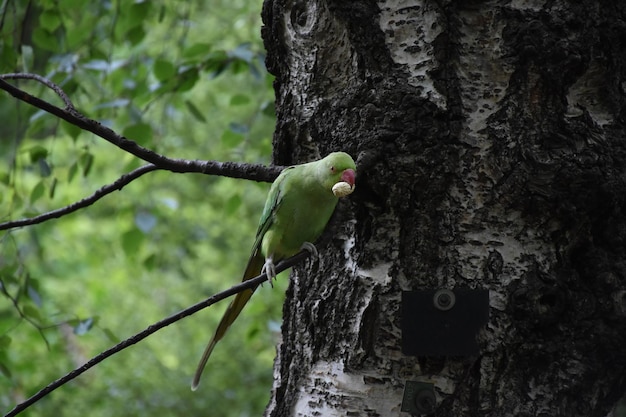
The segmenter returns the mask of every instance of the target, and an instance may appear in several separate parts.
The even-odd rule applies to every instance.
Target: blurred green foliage
[[[62,218],[0,234],[0,409],[5,411],[95,355],[157,321],[238,282],[249,253],[268,185],[200,175],[152,172],[89,207]],[[238,0],[145,1],[107,0],[8,0],[0,3],[0,73],[33,72],[59,83],[80,111],[147,147],[170,157],[268,163],[274,122],[272,80],[263,66],[264,54],[259,32],[261,2]],[[284,275],[275,288],[261,288],[228,336],[217,346],[197,393],[188,388],[194,368],[225,307],[225,302],[176,323],[104,362],[25,411],[23,416],[260,416],[268,400],[272,381],[272,366],[286,280]],[[16,100],[0,90],[0,222],[28,217],[62,207],[85,197],[143,163],[101,139]],[[63,102],[51,91],[33,81],[10,81],[14,84],[63,108]]]

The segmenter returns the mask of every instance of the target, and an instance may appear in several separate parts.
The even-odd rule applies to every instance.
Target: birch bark
[[[283,338],[275,365],[275,383],[266,416],[398,416],[406,381],[428,381],[435,385],[436,401],[431,416],[605,416],[626,390],[626,247],[625,196],[626,186],[626,3],[607,1],[452,1],[406,0],[366,1],[324,0],[265,0],[263,15],[268,68],[276,77],[278,123],[275,135],[275,163],[286,164],[307,161],[341,149],[358,159],[357,192],[341,204],[325,241],[319,245],[320,260],[294,270],[284,310]],[[401,290],[475,288],[490,290],[490,320],[478,337],[481,354],[475,357],[409,357],[401,352],[400,303]]]

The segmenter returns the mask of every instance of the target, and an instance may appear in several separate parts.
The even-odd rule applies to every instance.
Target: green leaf
[[[40,27],[36,27],[32,33],[32,38],[35,45],[42,49],[53,52],[58,52],[59,45],[56,36],[53,34]]]
[[[12,374],[10,370],[3,362],[4,361],[0,361],[0,373],[1,373],[6,377],[9,379],[12,377]]]
[[[267,101],[262,104],[261,109],[262,114],[273,119],[276,117],[276,114],[274,102]]]
[[[10,345],[12,341],[11,337],[5,334],[1,335],[0,336],[0,350],[6,350]]]
[[[20,265],[16,261],[15,259],[4,259],[2,260],[9,263],[0,266],[0,274],[4,279],[8,279],[13,282],[17,280],[15,278]]]
[[[15,70],[17,59],[18,61],[18,55],[14,49],[11,46],[4,43],[0,43],[0,72],[10,72]],[[22,45],[23,48],[28,45]]]
[[[49,32],[54,32],[61,24],[61,19],[57,11],[53,9],[49,9],[40,14],[39,18],[39,22],[41,26]]]
[[[139,22],[143,22],[146,17],[150,11],[152,6],[152,2],[148,1],[135,1],[129,8],[126,13],[126,18],[131,21]]]
[[[84,0],[57,0],[58,2],[59,7],[68,11],[75,10],[85,4]]]
[[[214,51],[209,54],[204,64],[204,69],[208,72],[212,72],[214,77],[215,76],[219,75],[226,67],[230,61],[230,59],[227,54],[223,51]]]
[[[221,137],[221,140],[224,145],[230,148],[236,147],[238,145],[244,140],[244,136],[240,134],[236,133],[229,129],[224,131]]]
[[[53,179],[49,190],[48,197],[51,199],[53,199],[55,195],[56,188],[58,181],[56,177],[54,178]]]
[[[43,182],[44,181],[39,181],[32,190],[30,196],[30,205],[34,204],[37,200],[43,196],[45,192],[45,186]]]
[[[150,270],[154,270],[155,267],[157,262],[157,256],[153,253],[152,253],[144,259],[143,264],[146,269]]]
[[[134,258],[139,250],[146,236],[138,229],[134,228],[129,230],[122,235],[122,248],[127,257]]]
[[[118,16],[118,21],[115,27],[115,33],[116,37],[121,37],[122,40],[130,42],[132,45],[136,45],[144,39],[146,33],[143,28],[143,22],[145,21],[151,7],[152,2],[137,2],[125,1],[120,3],[121,7],[121,11]]]
[[[189,100],[185,100],[185,103],[189,111],[195,119],[203,123],[206,123],[207,121],[201,111],[197,108],[193,102]]]
[[[82,167],[82,171],[83,177],[87,177],[89,174],[93,165],[94,157],[90,152],[86,151],[81,155],[79,160]]]
[[[160,9],[159,10],[157,22],[162,23],[164,18],[166,15],[167,11],[165,5],[161,5]]]
[[[246,334],[246,338],[249,340],[256,338],[260,331],[260,329],[258,325],[252,325],[248,330],[248,331]]]
[[[27,317],[38,322],[41,322],[41,316],[39,310],[32,305],[31,304],[27,304],[23,306],[22,307],[22,313]]]
[[[106,336],[111,342],[116,344],[120,342],[121,341],[111,330],[107,328],[103,328],[102,330]]]
[[[238,210],[242,203],[242,200],[240,195],[238,194],[234,194],[236,195],[231,196],[226,202],[224,209],[225,213],[228,215],[232,215]]]
[[[82,131],[82,129],[74,125],[64,121],[61,121],[61,126],[64,131],[75,141],[78,137]]]
[[[48,9],[54,7],[55,5],[55,0],[40,0],[39,2],[39,6],[44,9]]]
[[[31,147],[28,151],[30,157],[31,163],[37,163],[38,160],[46,158],[48,155],[48,150],[42,146],[38,145],[34,145],[36,146]]]
[[[78,22],[74,20],[70,25],[64,25],[65,32],[66,48],[69,51],[76,51],[90,41],[90,36],[94,27],[98,25],[97,16],[83,14]],[[98,54],[98,47],[92,43],[88,54],[86,57],[93,57]]]
[[[236,94],[231,97],[230,104],[232,106],[236,106],[245,105],[249,103],[250,102],[250,98],[246,95],[242,94]]]
[[[235,74],[239,74],[244,72],[248,70],[250,68],[250,64],[247,62],[241,59],[231,59],[229,63],[230,65],[230,71]]]
[[[12,204],[14,209],[22,208],[24,203],[22,197],[18,193],[14,191],[11,196],[12,198]]]
[[[123,136],[143,146],[152,142],[152,138],[153,134],[151,126],[145,123],[139,123],[125,127],[122,133]]]
[[[76,174],[78,169],[78,164],[79,163],[75,162],[71,164],[68,170],[67,181],[70,182],[72,181]]]
[[[136,45],[140,43],[144,38],[146,34],[145,30],[144,30],[143,26],[136,26],[131,29],[125,34],[125,39],[131,43],[132,45]]]
[[[189,60],[195,60],[205,56],[210,53],[211,47],[210,43],[196,43],[188,47],[183,50],[182,55],[185,58]]]
[[[184,92],[190,90],[195,85],[199,78],[199,74],[197,68],[188,68],[179,74],[180,80],[178,87],[178,92]]]
[[[176,67],[169,61],[161,59],[157,59],[154,63],[153,68],[153,72],[155,76],[159,81],[164,82],[172,78],[176,73]]]

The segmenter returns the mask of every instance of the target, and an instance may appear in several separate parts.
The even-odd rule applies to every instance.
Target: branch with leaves
[[[263,273],[253,278],[245,281],[224,291],[218,293],[204,300],[162,320],[149,326],[142,331],[132,336],[94,357],[82,366],[77,368],[55,381],[51,383],[23,402],[17,405],[8,413],[3,417],[12,417],[17,415],[58,388],[74,379],[101,362],[115,354],[137,343],[160,330],[184,318],[194,314],[222,300],[247,289],[255,288],[268,280],[267,274]],[[275,273],[279,273],[303,261],[310,256],[310,252],[306,249],[297,254],[277,264]]]
[[[60,87],[51,81],[39,76],[25,73],[0,74],[0,89],[5,90],[15,98],[35,107],[45,111],[71,124],[96,135],[131,154],[154,165],[159,169],[180,173],[199,173],[223,176],[234,178],[268,182],[273,181],[284,167],[275,166],[269,167],[258,164],[247,164],[243,163],[179,159],[169,158],[139,145],[135,142],[126,138],[100,123],[85,116],[76,110],[67,96]],[[18,78],[35,80],[50,88],[64,98],[65,108],[61,108],[28,93],[5,81],[5,79],[18,79]]]
[[[0,223],[0,230],[5,230],[38,224],[48,220],[61,217],[91,205],[100,199],[116,190],[120,190],[126,185],[145,174],[160,169],[154,165],[150,164],[136,169],[122,176],[113,183],[103,186],[90,196],[75,202],[65,207],[54,210],[29,218]]]
[[[57,84],[39,75],[26,73],[11,73],[9,74],[0,74],[0,89],[5,90],[15,98],[35,107],[45,111],[73,125],[90,132],[102,138],[123,150],[141,159],[151,163],[124,175],[114,182],[101,188],[92,195],[65,207],[58,209],[30,218],[0,223],[0,230],[4,230],[41,223],[49,219],[58,218],[90,205],[113,191],[118,190],[146,173],[157,170],[165,170],[177,173],[198,173],[258,181],[272,182],[284,167],[228,162],[178,159],[169,158],[137,144],[98,122],[83,115],[76,109],[67,94]],[[4,80],[15,79],[34,80],[53,90],[64,102],[66,108],[61,108],[30,94]]]
[[[49,80],[36,74],[18,73],[0,74],[0,88],[19,100],[44,111],[86,131],[90,132],[123,150],[149,163],[121,176],[113,182],[103,186],[91,195],[66,206],[28,218],[8,221],[0,224],[0,230],[6,230],[38,224],[52,219],[59,218],[91,205],[112,192],[121,189],[133,181],[148,173],[159,170],[165,170],[177,173],[198,173],[258,181],[272,182],[284,167],[228,162],[176,159],[166,157],[142,146],[98,122],[85,116],[77,110],[69,97],[60,86]],[[83,365],[48,385],[7,413],[5,417],[17,415],[58,388],[115,354],[142,340],[161,329],[243,290],[255,287],[267,280],[267,274],[263,274],[232,287],[163,320],[156,323],[96,356]],[[64,104],[63,108],[30,94],[5,80],[28,80],[35,81],[54,91]],[[276,265],[276,272],[282,271],[300,262],[309,256],[309,252],[304,251]]]
[[[266,51],[255,27],[261,24],[259,5],[207,9],[202,2],[121,2],[112,8],[103,3],[80,0],[60,2],[0,2],[0,38],[4,43],[0,65],[0,106],[3,110],[0,143],[0,276],[6,293],[0,292],[0,403],[4,404],[0,416],[66,373],[150,324],[144,318],[151,314],[155,322],[229,286],[220,279],[235,274],[253,235],[266,188],[282,168],[267,166],[276,118],[272,75],[265,68]],[[90,372],[71,382],[88,383],[89,388],[74,394],[65,386],[19,415],[65,407],[66,414],[80,414],[80,407],[68,406],[68,400],[90,405],[94,413],[128,410],[125,393],[143,395],[166,363],[140,364],[135,356],[116,355],[111,367],[93,366],[107,378],[86,378]],[[190,329],[168,328],[181,336],[155,347],[156,355],[176,353],[206,331],[206,321],[189,320]],[[204,409],[205,396],[191,396],[185,383],[168,393],[178,401],[189,394],[190,413]],[[245,396],[250,410],[259,414],[261,385],[228,400],[238,402]],[[262,292],[271,316],[278,317],[282,291]],[[124,394],[100,403],[97,399],[112,379]],[[266,365],[234,371],[256,377],[268,372]],[[153,413],[160,414],[165,401],[148,404]],[[50,342],[43,361],[37,360],[45,338]],[[219,414],[233,406],[223,401],[214,411]],[[223,22],[239,22],[227,32],[222,31]],[[140,367],[145,379],[125,370]],[[120,321],[115,318],[127,307],[129,314]],[[97,327],[105,334],[93,334]]]

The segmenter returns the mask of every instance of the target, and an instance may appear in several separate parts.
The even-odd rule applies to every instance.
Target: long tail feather
[[[222,339],[230,326],[237,318],[251,297],[256,288],[245,290],[237,294],[226,310],[212,338],[205,349],[196,370],[192,381],[191,388],[194,392],[198,388],[203,371],[214,348],[218,341]],[[262,256],[258,255],[252,257],[249,261],[245,272],[242,281],[245,281],[258,275],[262,267],[264,261]]]

